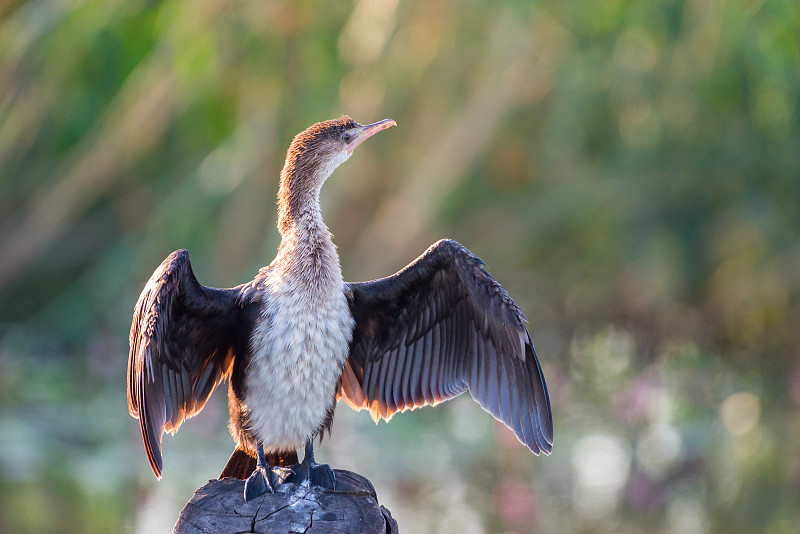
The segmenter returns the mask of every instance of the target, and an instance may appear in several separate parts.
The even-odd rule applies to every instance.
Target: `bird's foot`
[[[272,467],[264,467],[258,466],[245,482],[244,491],[244,497],[245,501],[250,501],[267,492],[274,493],[277,488],[293,473],[290,468],[276,466]]]
[[[335,476],[334,472],[330,466],[326,464],[318,464],[314,461],[304,460],[304,462],[293,465],[291,469],[292,473],[285,481],[301,484],[308,481],[310,485],[327,489],[335,489]]]

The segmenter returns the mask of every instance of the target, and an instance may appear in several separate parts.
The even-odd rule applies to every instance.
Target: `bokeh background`
[[[165,442],[165,479],[154,480],[125,400],[127,338],[133,304],[148,277],[168,252],[186,247],[201,283],[224,288],[246,281],[274,256],[277,178],[291,137],[312,123],[346,113],[364,124],[390,116],[400,125],[365,143],[325,186],[322,200],[326,221],[336,237],[346,280],[364,280],[394,273],[440,237],[454,237],[483,258],[525,311],[549,384],[555,422],[554,454],[536,458],[466,396],[374,426],[367,414],[339,407],[332,437],[317,450],[321,459],[368,476],[406,534],[452,532],[781,533],[800,532],[800,4],[792,0],[551,0],[507,2],[362,0],[321,2],[264,0],[11,0],[0,3],[0,532],[150,533],[168,531],[193,490],[218,475],[233,447],[226,429],[225,391],[217,391],[203,412]]]

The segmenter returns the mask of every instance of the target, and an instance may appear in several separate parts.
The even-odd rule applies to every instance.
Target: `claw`
[[[274,488],[276,488],[284,483],[294,472],[292,468],[286,467],[277,466],[273,466],[269,471],[270,481],[273,485]]]

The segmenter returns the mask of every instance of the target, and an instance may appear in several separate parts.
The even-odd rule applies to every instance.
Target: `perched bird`
[[[161,439],[164,431],[176,432],[183,421],[200,411],[216,386],[228,377],[230,431],[237,446],[222,475],[245,479],[245,500],[272,490],[287,479],[333,488],[336,480],[330,467],[313,462],[313,439],[330,426],[338,397],[357,410],[368,409],[374,420],[389,420],[395,413],[441,402],[468,390],[481,406],[512,429],[518,439],[535,453],[552,451],[553,425],[545,380],[520,309],[474,254],[453,240],[440,240],[400,272],[386,278],[362,283],[344,283],[333,239],[321,216],[319,196],[322,185],[364,140],[396,124],[391,118],[363,126],[344,116],[312,125],[292,140],[280,178],[278,220],[281,241],[276,258],[248,283],[229,289],[210,288],[197,283],[186,250],[173,251],[158,267],[142,291],[135,308],[130,334],[127,393],[129,412],[139,419],[146,452],[155,476],[162,477]],[[298,465],[296,448],[305,445],[305,459]]]

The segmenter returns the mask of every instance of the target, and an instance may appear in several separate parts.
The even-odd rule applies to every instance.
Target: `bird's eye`
[[[342,138],[345,143],[349,143],[352,139],[352,137],[349,133],[345,133]]]

